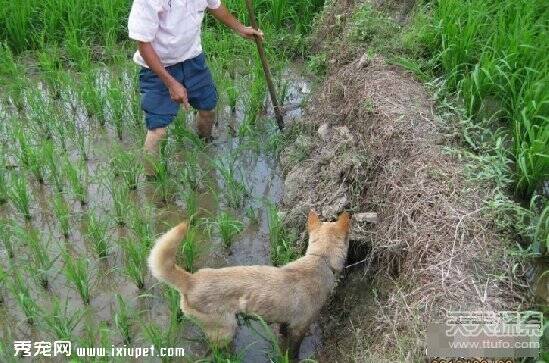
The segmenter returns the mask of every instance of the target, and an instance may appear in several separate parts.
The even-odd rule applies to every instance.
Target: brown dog
[[[340,215],[337,222],[321,222],[317,214],[311,210],[308,217],[309,244],[305,256],[280,268],[269,266],[239,266],[216,269],[204,268],[192,274],[176,265],[176,254],[177,248],[187,229],[187,223],[181,223],[159,238],[151,252],[148,262],[153,276],[172,285],[180,291],[181,295],[180,307],[185,314],[197,320],[208,337],[214,344],[225,345],[231,342],[237,325],[236,313],[256,314],[269,322],[283,324],[291,357],[297,357],[301,342],[310,324],[316,317],[335,285],[336,279],[335,274],[343,270],[348,250],[348,234],[350,226],[350,215],[346,212]]]

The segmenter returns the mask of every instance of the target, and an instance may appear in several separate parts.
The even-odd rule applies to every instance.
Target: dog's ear
[[[313,210],[311,209],[308,215],[308,231],[310,232],[318,228],[319,227],[321,222],[320,222],[318,214]]]
[[[348,231],[350,225],[351,217],[349,213],[347,212],[345,212],[341,214],[338,219],[337,222],[338,227],[343,231]]]

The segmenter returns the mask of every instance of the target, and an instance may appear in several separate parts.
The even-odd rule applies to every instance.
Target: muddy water
[[[58,105],[81,131],[85,133],[89,159],[86,164],[88,183],[88,203],[84,206],[72,199],[66,185],[65,195],[71,211],[71,231],[68,240],[63,237],[51,205],[55,192],[51,186],[31,183],[33,221],[25,222],[9,203],[0,206],[0,217],[18,225],[38,230],[54,263],[48,274],[48,289],[42,289],[34,283],[28,283],[31,294],[44,312],[50,311],[53,300],[59,300],[66,309],[66,315],[78,314],[82,317],[73,332],[73,337],[83,337],[89,329],[87,322],[103,322],[112,329],[109,338],[111,343],[118,346],[123,344],[121,337],[116,333],[113,318],[117,310],[116,294],[120,294],[137,320],[132,328],[133,346],[146,346],[148,341],[140,332],[140,321],[153,321],[161,327],[168,327],[171,315],[164,293],[166,287],[147,276],[144,289],[140,290],[121,271],[125,258],[117,242],[121,238],[133,238],[129,227],[110,222],[109,235],[111,252],[106,258],[97,259],[85,235],[87,214],[94,213],[108,220],[112,218],[112,201],[108,180],[114,178],[109,152],[117,141],[114,127],[99,128],[91,122],[74,92],[69,92],[64,102]],[[282,197],[283,179],[274,158],[266,153],[248,148],[246,142],[235,136],[233,131],[242,123],[244,106],[241,101],[233,112],[229,107],[220,107],[214,132],[215,141],[199,152],[199,162],[210,181],[210,188],[200,191],[199,205],[200,209],[199,217],[212,217],[221,211],[227,211],[238,220],[244,222],[244,230],[235,237],[229,249],[224,247],[220,238],[214,232],[210,239],[205,232],[200,234],[200,251],[195,268],[237,265],[270,264],[269,233],[265,203],[278,203]],[[173,191],[175,198],[166,203],[159,199],[154,185],[141,179],[138,189],[130,192],[128,202],[142,211],[150,210],[151,223],[157,236],[185,217],[185,203],[179,191],[185,186],[176,184]],[[20,339],[53,340],[54,336],[44,331],[44,327],[28,325],[13,296],[2,286],[0,292],[5,298],[0,308],[0,337],[6,343]],[[227,205],[220,176],[211,164],[212,159],[225,159],[229,155],[235,155],[234,166],[248,192],[243,208],[233,209]],[[91,283],[91,300],[89,305],[84,305],[76,291],[64,276],[62,254],[64,250],[87,259]],[[235,341],[235,351],[239,352],[244,362],[269,362],[268,352],[270,345],[246,326],[240,326]],[[285,105],[287,123],[301,116],[301,104],[310,91],[310,84],[294,70],[287,70],[283,76],[287,80]],[[174,345],[185,347],[190,359],[204,357],[208,351],[197,328],[191,324],[183,323]],[[11,262],[0,245],[0,262],[7,271],[10,265],[30,263],[28,247],[24,241],[14,242],[16,258]],[[188,145],[181,145],[171,139],[168,143],[171,150],[169,164],[174,170],[185,161]],[[319,329],[314,325],[302,346],[301,357],[312,356],[320,343]],[[129,150],[140,149],[140,131],[127,125],[122,145]],[[67,156],[73,161],[78,160],[78,151],[71,139],[68,143]],[[19,172],[14,152],[8,155],[9,163]],[[32,281],[32,271],[21,269],[25,281]],[[2,119],[12,112],[7,105],[2,104]],[[272,111],[265,102],[265,114],[272,117]],[[255,221],[250,220],[245,209],[253,211]],[[107,87],[107,77],[101,77],[100,83]],[[193,125],[193,115],[188,114],[186,120]],[[44,85],[43,94],[50,98]],[[17,149],[13,142],[8,148]],[[133,117],[128,109],[126,116]],[[131,77],[124,78],[131,84]]]

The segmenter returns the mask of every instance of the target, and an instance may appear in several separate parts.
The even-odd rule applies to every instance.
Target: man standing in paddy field
[[[129,37],[138,42],[138,49],[134,55],[134,61],[141,66],[139,78],[141,97],[141,106],[145,114],[145,122],[148,130],[144,144],[145,153],[151,156],[157,156],[159,151],[159,142],[166,136],[166,128],[175,118],[181,105],[188,111],[191,107],[198,111],[197,128],[200,137],[207,140],[210,138],[215,115],[214,110],[217,103],[217,91],[206,62],[201,43],[201,28],[206,9],[218,20],[244,38],[252,39],[256,36],[263,37],[262,32],[245,26],[232,15],[220,0],[134,0],[128,20]],[[155,175],[149,167],[145,171],[147,176]]]

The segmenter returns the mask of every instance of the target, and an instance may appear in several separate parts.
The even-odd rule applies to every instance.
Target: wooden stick
[[[257,36],[255,36],[255,40],[262,65],[265,75],[269,92],[273,106],[277,124],[280,130],[282,131],[284,127],[283,116],[281,108],[277,100],[276,90],[273,82],[272,77],[264,49],[261,39]],[[249,14],[251,25],[254,29],[258,30],[258,27],[253,7],[252,0],[246,0],[246,3]]]

